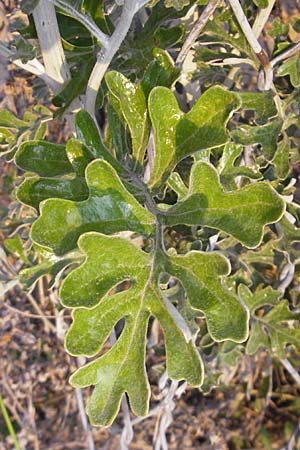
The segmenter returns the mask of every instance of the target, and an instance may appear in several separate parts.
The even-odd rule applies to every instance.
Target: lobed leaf
[[[157,87],[152,90],[149,97],[149,112],[154,130],[155,146],[155,154],[154,167],[150,179],[148,183],[149,187],[154,188],[161,185],[167,178],[176,164],[184,158],[198,151],[223,145],[229,140],[226,130],[226,125],[230,116],[239,106],[239,101],[237,95],[217,86],[209,89],[202,95],[192,109],[186,115],[181,111],[174,95],[169,89],[162,87]]]
[[[149,318],[155,315],[164,331],[168,376],[175,380],[187,380],[191,385],[198,386],[203,382],[203,368],[201,360],[194,346],[191,334],[181,315],[159,289],[158,285],[160,273],[167,272],[178,277],[184,286],[193,307],[204,312],[213,336],[220,340],[231,339],[239,342],[246,339],[248,318],[247,312],[236,297],[224,288],[218,278],[228,274],[229,266],[227,261],[222,255],[192,252],[183,257],[168,257],[164,253],[147,254],[128,241],[118,237],[110,237],[97,233],[86,233],[80,237],[78,244],[80,249],[86,256],[85,262],[67,276],[61,287],[60,296],[64,306],[74,308],[73,323],[66,337],[66,347],[72,355],[94,356],[99,353],[116,323],[124,318],[125,324],[121,334],[117,341],[108,352],[78,370],[71,378],[71,383],[75,386],[82,387],[95,385],[95,389],[89,402],[87,409],[91,422],[96,425],[109,425],[117,414],[122,396],[126,391],[133,411],[139,415],[145,415],[148,409],[149,387],[145,371],[145,357],[146,335]],[[130,287],[120,292],[115,288],[126,280]]]
[[[128,230],[148,235],[153,229],[154,218],[151,213],[141,206],[134,197],[126,189],[114,169],[105,160],[95,160],[89,164],[86,170],[86,180],[89,191],[89,196],[87,200],[79,202],[61,199],[48,199],[41,203],[41,215],[33,225],[31,231],[31,238],[40,245],[52,249],[56,254],[61,255],[76,247],[77,241],[81,234],[90,231],[97,231],[110,234]]]
[[[260,348],[266,348],[272,353],[281,358],[285,357],[285,349],[288,344],[293,344],[300,349],[300,330],[299,325],[288,326],[288,321],[295,321],[300,319],[300,314],[290,311],[287,300],[280,300],[282,293],[281,291],[275,291],[270,287],[264,289],[253,294],[246,286],[241,284],[238,290],[240,296],[249,308],[252,320],[249,338],[246,348],[247,353],[251,355],[255,353]],[[257,314],[257,311],[262,309],[264,308],[263,314]],[[266,305],[270,308],[265,309]]]
[[[248,185],[241,189],[230,192],[224,192],[220,183],[218,174],[215,168],[208,163],[198,162],[194,164],[191,172],[189,190],[185,198],[161,214],[161,219],[164,224],[170,226],[178,224],[209,226],[226,232],[231,235],[249,248],[254,248],[261,242],[264,226],[269,223],[277,222],[282,216],[284,212],[284,202],[272,187],[266,183],[262,182]]]

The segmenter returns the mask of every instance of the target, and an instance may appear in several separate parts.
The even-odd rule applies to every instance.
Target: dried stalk
[[[189,51],[195,42],[198,36],[214,13],[220,2],[220,0],[210,0],[210,1],[203,11],[196,23],[192,29],[184,43],[182,48],[177,57],[176,62],[177,66],[182,67],[183,64],[187,56]]]

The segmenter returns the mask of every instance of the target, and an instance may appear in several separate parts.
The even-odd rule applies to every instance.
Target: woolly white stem
[[[54,5],[47,0],[40,0],[33,12],[33,16],[41,50],[46,73],[56,84],[53,90],[55,94],[60,90],[66,81],[71,77],[67,66],[59,32]]]
[[[253,32],[257,39],[259,37],[262,31],[268,20],[275,3],[276,0],[269,0],[269,3],[267,7],[268,8],[260,9],[257,15],[252,28]]]
[[[109,36],[102,32],[90,17],[81,13],[75,8],[64,0],[48,0],[53,4],[58,7],[62,10],[67,13],[85,26],[90,33],[101,43],[103,47],[107,47],[106,46],[108,42]]]
[[[95,112],[95,106],[97,94],[103,78],[107,69],[109,66],[114,56],[120,47],[127,34],[134,16],[138,10],[144,6],[149,0],[125,0],[120,19],[113,34],[109,39],[105,48],[99,52],[96,64],[95,65],[90,76],[86,92],[86,102],[85,106],[88,112],[94,116]]]

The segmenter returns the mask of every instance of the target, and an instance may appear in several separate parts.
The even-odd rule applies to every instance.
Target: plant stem
[[[244,13],[239,0],[229,0],[230,5],[239,24],[249,44],[253,50],[257,58],[263,66],[265,76],[264,85],[264,90],[270,90],[272,85],[273,79],[273,71],[268,56],[258,41],[256,36],[253,31]]]
[[[147,0],[125,0],[120,19],[114,32],[108,40],[106,47],[99,52],[97,60],[89,79],[86,94],[85,108],[94,118],[96,100],[97,94],[103,78],[114,56],[120,47],[128,32],[133,18],[136,13],[141,8],[149,1]]]
[[[273,67],[282,61],[292,56],[293,56],[300,51],[300,42],[297,43],[297,44],[280,54],[273,59],[272,58],[271,63],[272,67]]]
[[[198,36],[205,26],[210,18],[214,13],[219,4],[220,0],[210,0],[210,1],[203,11],[196,23],[192,29],[184,43],[182,48],[177,57],[176,62],[176,66],[182,67],[183,64],[191,47],[192,47],[196,40]]]
[[[101,43],[103,47],[106,47],[108,42],[109,36],[102,32],[94,22],[91,18],[83,14],[67,2],[63,0],[48,0],[52,3],[84,25],[91,34]]]
[[[276,1],[277,0],[269,0],[269,4],[268,4],[267,8],[260,9],[257,15],[252,28],[254,35],[258,38],[260,35],[269,18],[270,15]]]
[[[300,388],[300,376],[299,374],[293,366],[288,359],[280,359],[280,361],[284,367],[289,373],[298,385]]]
[[[9,433],[11,437],[16,450],[21,450],[20,446],[17,439],[15,432],[8,413],[4,403],[3,400],[1,393],[0,394],[0,408],[6,425]]]
[[[33,12],[33,16],[44,63],[46,73],[53,81],[53,89],[54,93],[58,93],[66,81],[70,79],[70,73],[66,61],[61,41],[54,5],[47,0],[40,0]]]

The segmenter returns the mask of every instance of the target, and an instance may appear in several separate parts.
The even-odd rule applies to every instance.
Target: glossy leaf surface
[[[162,216],[162,221],[167,225],[173,225],[181,223],[188,225],[198,225],[207,226],[224,231],[237,239],[246,246],[250,248],[257,246],[260,242],[262,238],[264,225],[278,221],[281,217],[284,211],[284,202],[272,188],[267,183],[260,183],[252,184],[233,192],[224,192],[220,183],[217,172],[212,165],[203,162],[199,162],[194,165],[191,173],[189,191],[186,197],[181,201],[167,210]]]
[[[140,85],[136,85],[134,84],[120,73],[115,71],[111,71],[105,76],[106,83],[111,94],[114,96],[118,103],[119,109],[125,120],[130,131],[132,142],[132,153],[135,163],[142,165],[149,137],[150,129],[147,112],[145,95]]]
[[[154,88],[149,97],[149,111],[154,130],[155,142],[155,156],[154,167],[148,184],[151,187],[159,186],[167,178],[171,171],[179,161],[195,152],[222,145],[229,139],[226,130],[226,125],[229,118],[233,111],[237,109],[239,105],[239,101],[235,94],[231,93],[220,87],[213,87],[206,91],[199,99],[189,113],[185,114],[181,112],[174,94],[169,89],[161,87]]]
[[[149,235],[153,228],[154,219],[151,213],[144,209],[126,189],[114,169],[106,162],[102,160],[96,160],[89,164],[86,170],[86,180],[90,193],[88,199],[82,202],[77,202],[60,199],[53,199],[45,200],[41,205],[41,217],[33,224],[31,236],[33,240],[39,244],[51,249],[57,254],[63,254],[76,247],[77,240],[82,233],[89,231],[97,231],[109,234],[129,230]]]

